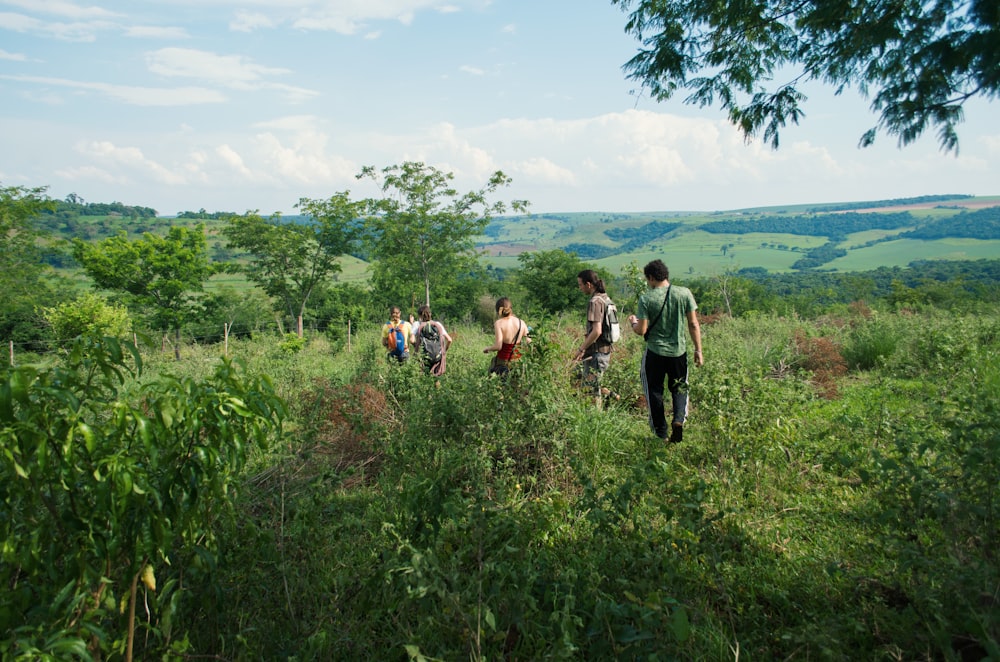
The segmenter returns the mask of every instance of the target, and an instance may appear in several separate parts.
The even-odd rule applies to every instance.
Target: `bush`
[[[254,447],[263,448],[284,414],[267,381],[244,381],[235,365],[223,361],[206,382],[163,377],[140,386],[136,402],[121,398],[123,385],[142,368],[134,348],[109,339],[82,339],[71,345],[64,366],[23,366],[4,371],[0,387],[0,494],[6,513],[0,520],[4,551],[0,568],[0,644],[3,659],[132,658],[134,646],[143,660],[186,650],[185,626],[196,625],[196,619],[182,620],[186,584],[212,585],[214,528],[228,507],[234,477]],[[136,620],[138,601],[148,617]]]
[[[46,319],[53,329],[53,333],[58,342],[65,344],[82,335],[107,336],[121,340],[127,337],[131,327],[128,311],[124,306],[109,303],[96,293],[86,292],[73,300],[62,303],[54,307],[43,309]]]
[[[899,329],[880,319],[872,319],[858,324],[852,328],[842,349],[843,356],[849,368],[853,370],[872,370],[886,363],[895,353],[899,343]]]

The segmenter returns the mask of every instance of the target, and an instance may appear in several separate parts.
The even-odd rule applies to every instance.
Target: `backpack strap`
[[[659,312],[657,316],[653,322],[648,326],[647,330],[646,337],[648,337],[648,335],[659,321],[662,316],[666,303],[669,297],[672,284],[669,285]]]

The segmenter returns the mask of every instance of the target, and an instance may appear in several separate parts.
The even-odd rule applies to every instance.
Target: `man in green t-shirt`
[[[640,375],[649,411],[649,421],[654,433],[660,438],[675,443],[682,441],[684,425],[688,411],[688,365],[686,327],[694,348],[694,364],[699,367],[703,365],[702,343],[695,299],[688,288],[670,285],[668,268],[660,259],[648,263],[643,270],[649,289],[640,296],[637,313],[629,316],[628,321],[633,331],[645,338],[646,348],[642,360]],[[672,396],[672,424],[668,430],[664,406],[664,381]]]

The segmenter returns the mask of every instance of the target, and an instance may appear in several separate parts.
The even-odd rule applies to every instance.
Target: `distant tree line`
[[[862,213],[849,212],[840,214],[781,216],[764,216],[755,218],[714,221],[700,225],[699,229],[710,233],[725,234],[775,233],[810,236],[844,237],[849,234],[876,229],[891,230],[919,224],[917,219],[908,212],[886,213]]]
[[[661,221],[653,221],[636,228],[611,228],[604,230],[604,234],[616,242],[627,241],[627,245],[641,246],[662,236],[680,227],[682,223]]]
[[[207,220],[224,220],[237,214],[234,212],[227,212],[223,211],[211,212],[207,212],[203,207],[196,212],[192,211],[184,211],[177,214],[177,218],[182,219]]]
[[[907,205],[946,202],[973,198],[973,195],[955,194],[947,194],[943,195],[929,195],[876,201],[845,203],[812,207],[808,211],[815,212],[832,212],[890,207]]]
[[[986,240],[993,239],[1000,239],[1000,207],[990,207],[970,212],[966,211],[947,218],[941,219],[923,226],[917,229],[900,234],[898,238],[905,238],[931,240],[949,237],[969,238]]]
[[[130,218],[154,218],[159,214],[156,210],[150,207],[126,205],[120,202],[102,203],[88,203],[75,194],[71,194],[63,201],[57,201],[54,213],[69,212],[82,216],[120,216]]]

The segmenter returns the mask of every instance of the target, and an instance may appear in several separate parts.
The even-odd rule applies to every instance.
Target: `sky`
[[[481,189],[495,170],[513,179],[494,199],[528,201],[532,213],[587,212],[720,211],[762,206],[879,200],[942,194],[1000,195],[1000,105],[978,98],[966,104],[958,154],[941,152],[933,131],[902,149],[894,137],[881,134],[872,148],[858,148],[859,137],[878,122],[867,101],[850,90],[837,97],[829,87],[809,86],[803,121],[782,131],[780,148],[744,139],[717,108],[685,105],[682,94],[666,102],[653,101],[621,68],[640,46],[624,29],[627,15],[605,0],[0,0],[0,186],[48,187],[47,195],[60,200],[72,193],[88,201],[150,206],[166,217],[188,210],[294,214],[300,198],[325,199],[346,190],[356,199],[377,195],[374,182],[355,178],[364,166],[386,167],[416,160],[454,174],[454,185],[462,192]]]

